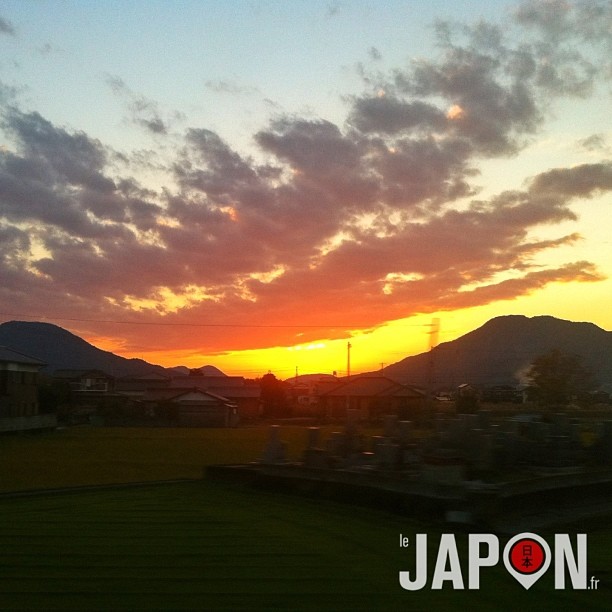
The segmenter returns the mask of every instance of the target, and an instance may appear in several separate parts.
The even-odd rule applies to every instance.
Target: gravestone
[[[262,461],[263,463],[272,464],[284,463],[286,460],[286,444],[280,440],[280,426],[276,425],[271,425],[269,431],[269,437]]]

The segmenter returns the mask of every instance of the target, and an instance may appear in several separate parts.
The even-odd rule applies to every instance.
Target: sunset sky
[[[449,341],[502,314],[551,315],[612,329],[612,193],[612,6],[611,2],[419,0],[243,1],[3,1],[0,5],[0,319],[54,322],[104,349],[168,366],[213,364],[229,374],[258,376],[272,369],[278,376],[346,370],[346,344],[350,338],[353,371],[373,370],[428,349],[431,320],[440,318],[440,341]]]

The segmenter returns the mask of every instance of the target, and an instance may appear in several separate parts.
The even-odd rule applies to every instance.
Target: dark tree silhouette
[[[68,413],[68,409],[72,404],[72,396],[69,384],[66,381],[46,379],[38,384],[38,393],[39,409],[41,413],[54,413],[63,416]]]
[[[582,403],[593,389],[594,385],[593,373],[582,363],[581,357],[564,353],[559,350],[555,349],[547,353],[536,357],[527,373],[527,377],[530,382],[529,392],[531,397],[542,405],[566,405],[573,402]]]
[[[260,379],[260,384],[261,396],[263,415],[267,417],[281,416],[285,412],[286,406],[286,400],[285,387],[282,381],[278,380],[275,375],[269,372]]]

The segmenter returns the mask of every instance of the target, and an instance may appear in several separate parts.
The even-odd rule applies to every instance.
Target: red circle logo
[[[509,552],[509,560],[513,569],[519,573],[528,575],[536,572],[542,568],[546,560],[546,552],[539,542],[530,538],[523,538],[513,544]]]

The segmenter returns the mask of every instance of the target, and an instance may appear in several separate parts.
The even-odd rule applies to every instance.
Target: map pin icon
[[[510,539],[504,549],[504,563],[508,571],[525,589],[529,589],[547,570],[551,562],[551,551],[546,541],[536,534],[526,532],[517,535]]]

